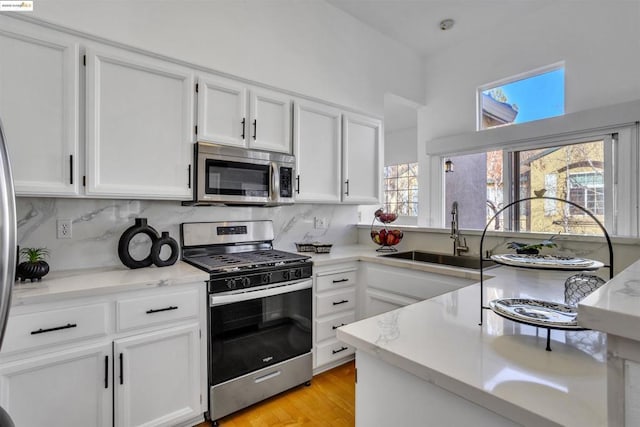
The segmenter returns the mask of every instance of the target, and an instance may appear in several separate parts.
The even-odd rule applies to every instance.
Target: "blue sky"
[[[518,114],[515,119],[514,123],[521,123],[564,114],[564,67],[530,78],[510,83],[500,87],[507,98],[508,104],[516,104],[518,108]],[[484,91],[485,94],[490,91]]]

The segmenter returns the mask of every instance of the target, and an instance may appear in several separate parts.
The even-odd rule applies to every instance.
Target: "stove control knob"
[[[293,274],[296,279],[301,278],[302,276],[302,269],[300,268],[293,270]]]
[[[227,288],[231,290],[236,289],[237,284],[235,279],[227,279],[226,278],[225,283],[227,287]]]
[[[284,280],[290,280],[291,276],[291,272],[288,270],[286,270],[282,272],[282,276]]]
[[[242,286],[246,288],[250,286],[251,284],[251,280],[247,277],[243,277],[242,280]]]
[[[261,277],[261,283],[264,284],[269,284],[271,281],[272,277],[272,273],[263,273]]]

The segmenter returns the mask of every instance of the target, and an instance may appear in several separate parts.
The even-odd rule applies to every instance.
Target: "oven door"
[[[210,326],[209,330],[211,386],[310,352],[312,348],[312,281],[308,279],[301,281],[275,285],[237,293],[210,294]]]

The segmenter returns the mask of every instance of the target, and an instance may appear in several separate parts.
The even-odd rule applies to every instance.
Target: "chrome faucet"
[[[466,238],[463,238],[463,242],[461,245],[458,224],[458,202],[454,201],[452,205],[451,212],[452,219],[451,222],[451,231],[450,238],[454,239],[453,246],[453,256],[459,256],[461,253],[470,251],[466,243]]]

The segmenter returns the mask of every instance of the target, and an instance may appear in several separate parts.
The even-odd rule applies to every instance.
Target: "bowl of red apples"
[[[385,213],[382,209],[378,209],[374,214],[374,218],[370,233],[371,238],[373,242],[380,246],[376,251],[397,251],[392,247],[401,242],[403,235],[403,231],[396,229],[390,229],[387,225],[397,219],[397,214],[393,213]],[[375,225],[376,221],[382,223],[381,227]]]

